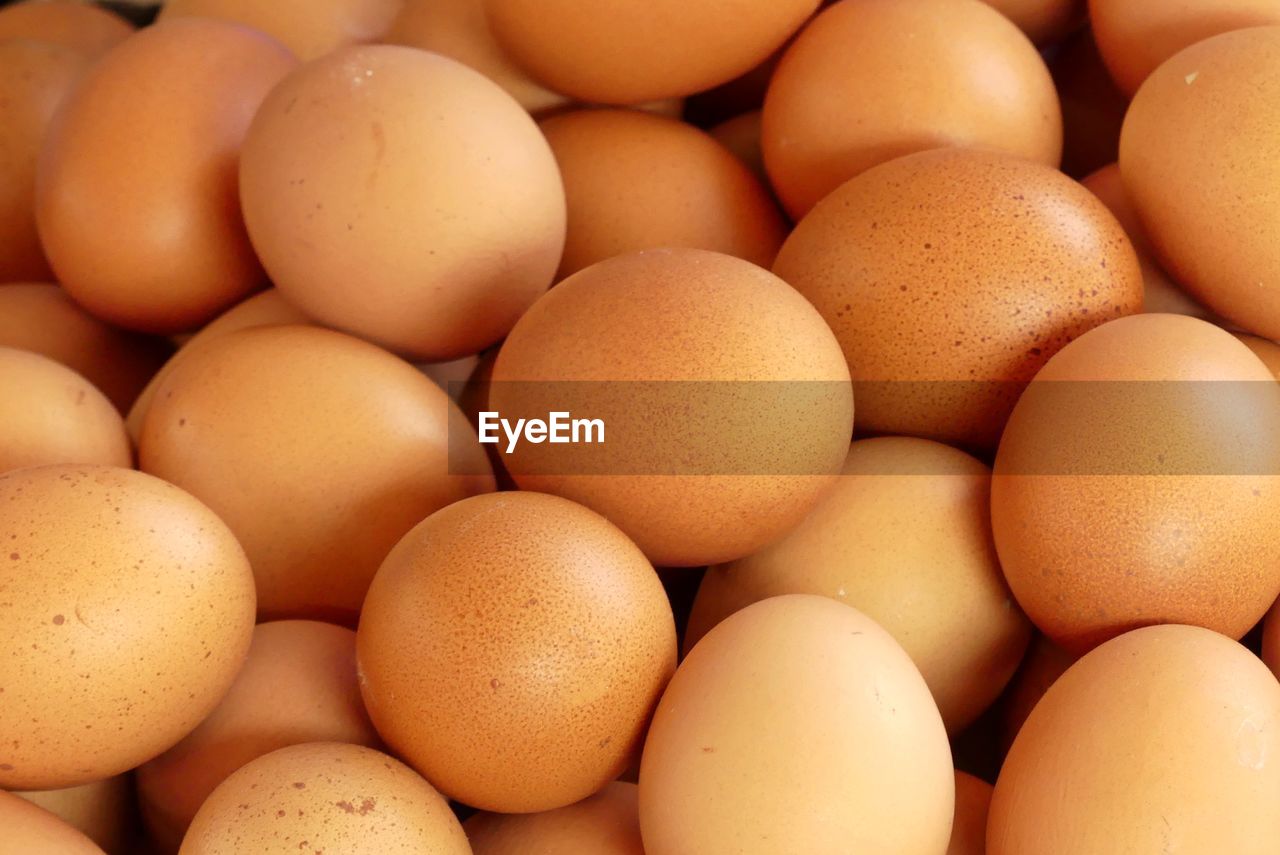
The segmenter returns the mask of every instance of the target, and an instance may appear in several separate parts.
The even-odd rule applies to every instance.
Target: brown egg
[[[428,513],[466,496],[494,489],[489,466],[461,412],[436,385],[408,364],[377,347],[336,332],[304,325],[246,329],[213,338],[188,354],[159,385],[141,431],[139,454],[141,468],[180,486],[207,502],[238,535],[254,567],[260,614],[266,617],[311,617],[353,623],[375,569],[398,539]],[[469,474],[450,474],[451,461]],[[451,449],[449,435],[460,430]]]
[[[999,556],[1011,588],[1031,620],[1056,644],[1078,653],[1134,627],[1162,622],[1201,625],[1238,639],[1260,619],[1280,592],[1280,539],[1274,525],[1280,504],[1280,388],[1262,362],[1232,335],[1203,321],[1178,315],[1143,314],[1117,320],[1090,331],[1051,358],[1019,401],[999,445],[992,487],[992,523]]]
[[[368,748],[334,743],[311,743],[281,749],[251,762],[226,779],[203,805],[183,842],[180,855],[294,855],[314,852],[347,855],[389,855],[393,853],[427,853],[434,855],[471,855],[465,834],[446,802],[429,783],[394,758]]]
[[[1185,0],[1172,4],[1165,0],[1089,0],[1089,11],[1094,34],[1106,64],[1119,87],[1132,96],[1148,76],[1166,60],[1187,47],[1215,35],[1245,28],[1280,23],[1280,3],[1275,0]]]
[[[1280,606],[1273,605],[1264,622],[1261,650],[1261,658],[1273,674],[1280,675],[1280,619],[1276,616],[1280,611]]]
[[[762,548],[799,523],[833,481],[848,450],[853,414],[852,394],[840,347],[814,308],[783,281],[748,262],[699,249],[645,251],[599,263],[565,280],[528,311],[503,344],[495,367],[488,405],[507,420],[560,410],[601,420],[608,432],[602,445],[523,444],[502,458],[521,488],[560,494],[602,513],[635,540],[656,565],[693,566],[736,559]]]
[[[1242,646],[1205,629],[1175,625],[1138,629],[1109,642],[1081,659],[1055,683],[1029,717],[1003,766],[991,801],[987,840],[988,855],[1080,855],[1084,853],[1226,853],[1256,855],[1273,852],[1280,833],[1280,812],[1275,811],[1274,794],[1280,791],[1280,766],[1273,761],[1280,734],[1280,686],[1260,661]]]
[[[502,338],[521,314],[550,284],[563,247],[565,222],[564,193],[553,155],[531,118],[495,84],[459,62],[401,45],[342,49],[302,68],[273,91],[254,120],[242,158],[241,187],[248,230],[271,278],[289,300],[322,323],[357,334],[427,362],[474,354]]]
[[[741,161],[764,183],[768,181],[764,166],[761,145],[761,134],[762,114],[760,110],[753,110],[724,121],[711,128],[709,134],[727,148]]]
[[[200,17],[247,25],[263,32],[277,40],[304,61],[314,59],[342,46],[379,40],[387,31],[399,10],[402,0],[273,0],[269,3],[258,0],[166,0],[160,12],[159,21],[188,17]]]
[[[969,774],[957,771],[955,775],[955,815],[952,828],[950,844],[945,855],[985,855],[987,821],[993,787],[984,781]]]
[[[959,149],[942,149],[901,158],[858,176],[823,201],[798,225],[780,252],[773,271],[811,300],[837,334],[853,375],[860,430],[924,436],[977,448],[992,448],[1022,387],[1053,353],[1078,335],[1110,319],[1142,310],[1142,280],[1137,258],[1120,224],[1094,196],[1060,173],[1042,165],[996,153]]]
[[[246,658],[253,622],[253,580],[245,555],[226,526],[206,507],[176,487],[142,473],[107,467],[50,466],[0,475],[0,532],[7,533],[0,550],[0,586],[4,593],[0,646],[12,653],[0,660],[0,683],[6,700],[0,707],[0,787],[23,789],[63,788],[115,775],[154,757],[177,742],[214,708]]]
[[[63,0],[28,0],[0,8],[0,42],[15,40],[30,40],[51,43],[72,48],[88,58],[96,58],[133,33],[133,27],[122,18],[93,4]]]
[[[59,286],[49,284],[19,283],[0,286],[0,346],[18,348],[42,354],[77,371],[102,391],[120,412],[126,412],[142,389],[163,363],[170,350],[164,341],[119,330],[90,315],[71,300]]]
[[[70,368],[37,353],[0,346],[0,473],[25,467],[64,463],[95,464],[128,467],[132,466],[132,453],[120,414],[94,386]]]
[[[1050,60],[1050,67],[1061,104],[1064,129],[1062,171],[1073,177],[1081,177],[1117,160],[1122,123],[1128,106],[1128,98],[1117,89],[1099,54],[1091,32],[1087,29],[1078,32],[1064,42]]]
[[[635,110],[581,110],[558,115],[541,123],[564,180],[568,212],[567,238],[557,280],[596,263],[628,252],[665,247],[688,247],[726,253],[768,268],[786,236],[786,225],[768,190],[732,153],[704,132],[686,123]]]
[[[572,805],[543,813],[509,815],[479,812],[464,824],[474,855],[585,855],[645,855],[641,840],[638,816],[638,793],[636,784],[612,782],[598,793]]]
[[[797,220],[806,214],[819,200],[851,178],[880,163],[913,152],[945,146],[986,147],[1056,167],[1061,156],[1062,130],[1060,110],[1049,72],[1033,45],[1013,24],[980,0],[843,0],[821,13],[786,51],[770,83],[763,111],[762,143],[766,166],[785,209]]]
[[[1012,21],[1037,45],[1048,45],[1058,41],[1080,25],[1085,19],[1085,0],[983,0],[989,5],[995,8]]]
[[[493,35],[519,64],[550,88],[586,102],[623,105],[692,94],[733,79],[766,59],[803,25],[819,5],[817,0],[777,0],[764,4],[748,0],[720,0],[716,2],[673,0],[621,0],[605,5],[585,5],[577,0],[482,0]]]
[[[48,811],[83,833],[106,851],[112,853],[123,853],[129,845],[134,828],[135,807],[132,776],[120,775],[66,789],[18,792],[14,794]],[[4,851],[4,844],[0,842],[0,852]]]
[[[1207,39],[1177,54],[1152,74],[1135,97],[1124,123],[1119,160],[1123,181],[1161,263],[1189,294],[1220,315],[1247,330],[1273,339],[1280,337],[1280,246],[1261,225],[1280,217],[1280,197],[1260,190],[1280,181],[1280,102],[1264,94],[1280,84],[1280,26],[1235,31]]]
[[[376,747],[380,744],[363,706],[356,677],[354,631],[345,628],[313,621],[287,620],[257,625],[246,663],[217,708],[192,733],[168,751],[138,769],[138,790],[151,835],[165,851],[175,851],[201,804],[224,779],[251,760],[290,745],[312,742],[341,742]]]
[[[1043,636],[1037,633],[1029,646],[1027,654],[1009,686],[1001,702],[1000,742],[1003,752],[1007,752],[1032,710],[1054,682],[1079,658],[1059,648]]]
[[[752,604],[714,628],[680,665],[658,707],[646,741],[640,773],[640,820],[646,855],[771,855],[782,852],[815,855],[845,855],[854,841],[860,851],[916,855],[943,853],[952,827],[954,776],[945,730],[926,686],[905,652],[872,619],[824,597],[793,594]]]
[[[81,832],[52,813],[13,794],[0,791],[0,826],[5,832],[0,840],[0,855],[103,855],[103,850]]]
[[[296,62],[278,43],[246,28],[215,21],[185,20],[165,22],[137,33],[92,67],[69,97],[52,126],[40,159],[36,196],[36,216],[41,239],[57,277],[73,298],[94,314],[126,328],[167,334],[200,325],[259,286],[263,275],[247,239],[237,204],[236,173],[239,148],[249,122],[265,94]]]
[[[1273,375],[1280,379],[1280,345],[1270,340],[1245,334],[1235,334],[1236,338],[1253,352],[1264,364]]]
[[[36,164],[47,126],[55,110],[89,63],[85,55],[69,47],[33,41],[0,42],[0,282],[51,278],[51,272],[36,230],[35,213]],[[0,29],[6,12],[22,7],[12,6],[0,11]]]
[[[374,724],[388,745],[450,797],[481,809],[511,813],[542,811],[570,805],[595,792],[622,773],[642,738],[649,716],[675,665],[676,640],[671,608],[656,574],[637,547],[606,519],[567,500],[537,493],[515,492],[471,498],[437,512],[418,525],[395,547],[377,574],[361,614],[358,653],[362,692]]]

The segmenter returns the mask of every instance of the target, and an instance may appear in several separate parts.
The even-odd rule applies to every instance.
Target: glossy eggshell
[[[1117,160],[1121,129],[1129,101],[1128,97],[1119,91],[1102,61],[1090,29],[1082,29],[1063,42],[1049,60],[1050,68],[1059,97],[1063,116],[1063,144],[1062,171],[1073,177],[1082,177]]]
[[[1202,321],[1178,315],[1145,314],[1119,319],[1087,333],[1051,358],[1014,409],[996,457],[992,490],[992,522],[998,553],[1011,589],[1032,621],[1058,645],[1078,653],[1134,627],[1157,623],[1194,623],[1239,638],[1259,620],[1280,592],[1280,537],[1273,523],[1280,511],[1280,389],[1263,363],[1229,333]]]
[[[1280,345],[1273,341],[1250,335],[1236,333],[1236,338],[1258,357],[1273,375],[1280,379]]]
[[[313,743],[281,749],[250,762],[226,779],[202,806],[181,846],[180,855],[294,855],[313,852],[369,855],[471,855],[465,834],[443,797],[429,783],[394,758],[365,747],[332,743]]]
[[[362,611],[357,643],[361,688],[374,724],[388,745],[449,796],[477,808],[507,813],[544,811],[574,803],[595,792],[623,772],[642,739],[647,720],[675,665],[676,637],[670,606],[655,572],[638,548],[606,519],[572,502],[545,494],[514,492],[471,498],[437,512],[413,529],[394,549],[377,573]]]
[[[426,515],[465,496],[494,489],[488,465],[461,412],[435,384],[407,363],[364,341],[317,327],[281,326],[246,329],[219,336],[194,350],[160,383],[140,433],[140,468],[183,487],[210,505],[238,535],[254,567],[260,613],[265,617],[311,617],[352,623],[377,567],[397,540]],[[454,464],[471,474],[450,474],[451,450]]]
[[[980,0],[843,0],[821,13],[786,51],[771,81],[764,105],[762,139],[766,167],[784,207],[796,220],[847,180],[880,163],[918,151],[946,146],[985,147],[1056,167],[1061,156],[1062,130],[1060,108],[1049,72],[1033,45],[1011,22]],[[927,57],[927,61],[904,61],[904,57]]]
[[[1081,24],[1085,18],[1085,0],[983,0],[989,5],[995,8],[1012,21],[1037,45],[1047,45],[1059,40]]]
[[[1280,791],[1280,765],[1274,762],[1280,727],[1280,685],[1256,657],[1237,643],[1205,629],[1176,625],[1141,628],[1108,642],[1077,662],[1053,685],[1026,722],[1002,768],[991,802],[987,841],[988,855],[1079,855],[1086,852],[1224,852],[1253,855],[1272,852],[1280,833],[1280,814],[1274,808],[1274,794]]]
[[[1038,632],[1030,645],[1026,655],[1000,703],[1000,741],[1002,751],[1006,753],[1031,712],[1050,687],[1078,658],[1058,647]]]
[[[103,850],[81,832],[52,813],[13,794],[0,791],[0,826],[5,832],[0,838],[0,855],[103,855]]]
[[[0,42],[15,40],[29,40],[47,42],[71,48],[91,59],[100,55],[133,33],[133,27],[122,18],[96,5],[68,0],[28,0],[9,5],[0,10]]]
[[[254,290],[263,274],[247,238],[239,210],[236,182],[239,149],[250,121],[266,93],[297,63],[280,44],[248,28],[215,21],[178,19],[147,28],[120,44],[86,73],[53,122],[38,165],[36,215],[40,237],[59,282],[89,311],[121,327],[168,334],[194,328]]]
[[[123,853],[130,843],[135,829],[135,802],[132,776],[119,775],[74,787],[56,790],[32,791],[21,791],[13,793],[48,811],[84,834],[109,853]],[[0,852],[5,851],[0,843]]]
[[[254,121],[242,157],[240,183],[248,231],[271,278],[289,300],[322,323],[354,333],[421,360],[440,361],[476,353],[505,336],[518,317],[550,284],[564,244],[566,203],[554,157],[532,119],[508,94],[477,72],[454,60],[401,45],[344,48],[303,67],[270,93]]]
[[[401,0],[273,0],[269,3],[258,0],[166,0],[158,18],[163,21],[184,17],[199,17],[241,24],[257,29],[276,39],[304,61],[319,57],[341,46],[378,40],[385,34],[400,9]]]
[[[638,816],[638,789],[634,783],[612,782],[596,794],[570,806],[540,813],[511,815],[480,813],[468,819],[464,825],[474,855],[584,855],[645,855],[641,839]]]
[[[923,436],[976,448],[993,448],[1023,385],[1060,347],[1098,324],[1142,309],[1143,283],[1137,258],[1120,224],[1094,196],[1054,169],[994,152],[944,148],[900,158],[869,171],[841,186],[803,219],[781,249],[773,270],[813,302],[839,338],[854,378],[859,430]]]
[[[954,779],[945,729],[925,683],[906,654],[882,628],[856,610],[821,596],[790,595],[757,602],[727,619],[706,635],[679,667],[657,709],[645,745],[639,779],[641,825],[646,855],[770,855],[802,852],[811,855],[840,855],[853,851],[932,855],[945,851],[952,823]]]
[[[956,771],[955,776],[955,812],[950,843],[945,855],[986,855],[986,834],[988,815],[993,789],[992,785],[967,773]]]
[[[0,750],[0,787],[23,789],[65,788],[118,774],[160,754],[188,733],[215,707],[245,659],[253,625],[254,599],[250,567],[232,533],[209,509],[178,488],[143,473],[108,467],[51,466],[0,475],[0,586],[5,591],[0,626],[0,685],[4,689],[0,723],[6,738]]]

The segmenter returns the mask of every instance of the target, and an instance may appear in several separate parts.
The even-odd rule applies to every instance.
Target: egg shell
[[[1137,629],[1103,645],[1072,666],[1051,688],[1029,717],[1003,766],[991,801],[987,841],[988,855],[1160,852],[1228,852],[1248,855],[1271,853],[1280,831],[1280,814],[1274,810],[1274,794],[1280,791],[1280,766],[1273,761],[1280,735],[1280,685],[1259,660],[1235,642],[1202,628],[1173,625]]]
[[[708,633],[681,664],[657,708],[645,745],[639,780],[641,826],[646,854],[767,855],[803,852],[812,855],[835,855],[853,850],[911,855],[944,852],[949,837],[953,810],[954,777],[945,730],[928,689],[907,655],[883,629],[859,612],[824,597],[791,594],[758,602],[731,616]]]
[[[249,234],[274,282],[289,300],[322,323],[354,333],[426,362],[475,354],[504,336],[521,313],[549,286],[564,246],[565,197],[553,155],[532,119],[508,94],[477,72],[454,60],[401,45],[344,48],[303,67],[270,93],[254,121],[242,157],[240,183]]]
[[[760,110],[753,110],[726,120],[712,127],[708,133],[727,148],[762,181],[767,183],[768,179],[765,170],[761,145],[761,136],[762,114]]]
[[[9,5],[0,10],[0,42],[15,40],[28,40],[45,42],[70,47],[89,59],[97,57],[133,33],[134,28],[121,17],[96,5],[68,0],[29,0]]]
[[[288,745],[316,742],[336,742],[376,747],[381,745],[364,708],[356,678],[354,631],[316,621],[286,620],[257,625],[245,665],[216,709],[190,734],[170,750],[138,768],[138,789],[152,839],[166,851],[176,850],[195,814],[208,796],[229,775],[252,760]]]
[[[851,178],[880,163],[918,151],[947,146],[984,147],[1058,167],[1062,143],[1061,114],[1049,72],[1033,45],[1011,22],[980,0],[842,0],[821,13],[786,51],[770,83],[763,110],[762,142],[766,167],[784,207],[796,220],[805,215],[819,200]],[[905,62],[904,57],[929,58]]]
[[[343,46],[380,40],[400,10],[401,0],[275,0],[265,3],[258,0],[166,0],[157,19],[164,21],[187,17],[199,17],[246,25],[266,33],[284,45],[303,61],[319,57]]]
[[[1030,644],[1026,655],[1000,703],[1000,742],[1002,753],[1006,753],[1031,712],[1053,683],[1079,658],[1059,648],[1038,632]]]
[[[133,838],[136,811],[132,776],[120,775],[66,789],[37,791],[21,791],[14,794],[48,811],[84,834],[109,853],[124,853]],[[0,843],[0,852],[5,851]]]
[[[1084,28],[1062,42],[1049,60],[1050,68],[1059,97],[1063,116],[1063,144],[1062,171],[1073,177],[1082,177],[1117,160],[1121,128],[1129,101],[1128,96],[1119,91],[1102,61],[1091,31]]]
[[[1273,341],[1255,336],[1236,333],[1235,337],[1257,356],[1274,376],[1280,379],[1280,345]]]
[[[238,855],[249,852],[259,855],[295,855],[300,852],[326,852],[347,855],[471,855],[465,834],[446,802],[430,784],[396,759],[366,747],[333,743],[312,743],[284,748],[254,760],[224,780],[202,807],[182,844],[179,855]]]
[[[1153,623],[1194,623],[1239,638],[1259,620],[1280,592],[1280,540],[1272,523],[1280,511],[1280,389],[1263,363],[1229,333],[1202,321],[1178,315],[1143,314],[1117,320],[1082,335],[1048,362],[1014,409],[996,457],[992,489],[992,522],[998,553],[1011,589],[1032,621],[1057,644],[1077,654],[1127,630]]]
[[[1012,20],[1036,45],[1047,45],[1056,42],[1080,25],[1085,19],[1085,0],[983,0]]]
[[[0,828],[4,828],[4,835],[0,839],[0,855],[89,855],[103,855],[103,851],[88,837],[50,812],[14,794],[0,791]]]
[[[168,749],[197,725],[217,704],[246,658],[253,624],[254,599],[249,562],[230,531],[208,508],[178,488],[143,473],[108,467],[48,466],[0,475],[0,585],[6,593],[0,625],[0,683],[6,701],[0,707],[0,729],[6,736],[0,751],[0,788],[41,789],[69,787],[122,773]]]
[[[509,815],[480,812],[463,823],[474,855],[608,855],[645,855],[641,839],[638,816],[638,789],[634,783],[612,782],[598,793],[572,805],[543,813]]]
[[[708,134],[683,122],[638,111],[615,109],[576,111],[555,116],[541,125],[558,163],[565,186],[568,215],[566,244],[557,280],[607,258],[635,251],[664,247],[688,247],[722,252],[768,268],[787,234],[783,218],[769,192],[741,161]]]
[[[426,515],[465,496],[493,489],[492,474],[464,416],[438,387],[410,365],[375,346],[343,334],[307,325],[248,328],[216,337],[188,354],[158,386],[140,435],[140,468],[183,487],[210,505],[238,535],[254,567],[260,614],[266,618],[305,617],[352,623],[378,565],[399,538]],[[450,474],[452,461],[466,474]]]
[[[152,26],[121,43],[86,73],[52,123],[37,169],[36,215],[40,238],[60,284],[89,311],[119,326],[148,332],[175,333],[200,325],[257,288],[263,274],[247,238],[239,210],[236,183],[238,151],[252,116],[266,94],[297,62],[274,40],[241,26],[206,20],[175,20]]]
[[[992,785],[967,773],[956,771],[955,776],[955,813],[950,842],[946,855],[985,855],[987,820],[993,789]]]
[[[1094,196],[1054,169],[1003,154],[963,149],[942,149],[908,156],[877,167],[842,185],[800,222],[780,252],[773,271],[812,301],[839,339],[853,375],[860,431],[924,436],[982,450],[993,447],[1023,385],[1063,345],[1102,322],[1142,309],[1143,284],[1138,260],[1120,224]]]
[[[1264,621],[1263,633],[1261,647],[1261,658],[1273,674],[1280,675],[1280,618],[1275,617],[1280,611],[1280,607],[1273,606]]]

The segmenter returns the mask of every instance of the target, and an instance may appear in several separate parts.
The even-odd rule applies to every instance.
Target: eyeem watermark
[[[512,454],[521,440],[536,444],[547,442],[554,444],[596,444],[605,442],[605,422],[601,419],[572,418],[568,411],[554,411],[549,413],[547,419],[518,419],[513,423],[495,411],[481,411],[479,415],[478,431],[481,444],[499,444],[503,436],[506,440],[506,454]]]

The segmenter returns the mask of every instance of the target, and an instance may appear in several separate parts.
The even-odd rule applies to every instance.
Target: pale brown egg
[[[980,0],[842,0],[821,13],[787,50],[771,80],[763,111],[762,143],[766,167],[784,207],[796,220],[847,180],[882,162],[918,151],[946,146],[985,147],[1057,167],[1062,151],[1061,113],[1050,75],[1035,47],[1011,22]]]
[[[14,794],[0,791],[0,829],[4,829],[0,841],[0,855],[90,855],[103,855],[103,851],[87,836],[52,813]]]
[[[1085,0],[983,0],[1012,20],[1036,45],[1048,45],[1056,42],[1080,25],[1085,20]]]
[[[214,789],[234,771],[260,756],[290,745],[312,742],[337,742],[377,747],[380,743],[365,711],[356,678],[355,633],[349,629],[315,621],[291,620],[262,623],[255,628],[246,663],[216,709],[190,734],[170,750],[140,767],[137,773],[138,789],[151,838],[166,851],[176,850],[196,812]]]
[[[634,783],[612,782],[596,794],[570,806],[540,813],[510,815],[479,812],[463,824],[474,855],[585,855],[645,855],[641,839],[638,816],[638,790]]]
[[[1159,67],[1137,93],[1125,120],[1120,146],[1119,164],[1124,183],[1162,265],[1195,299],[1243,329],[1272,339],[1280,337],[1280,245],[1263,225],[1280,218],[1280,196],[1267,190],[1280,181],[1280,102],[1265,93],[1280,85],[1280,25],[1240,30],[1213,37],[1185,49]]]
[[[595,263],[630,252],[665,247],[683,247],[710,250],[741,258],[763,267],[770,266],[787,233],[783,218],[768,190],[731,152],[704,132],[681,121],[632,110],[610,109],[572,111],[544,121],[541,127],[556,158],[564,182],[568,213],[566,245],[556,279],[561,279]]]
[[[1253,352],[1263,363],[1273,375],[1280,379],[1280,345],[1273,341],[1250,335],[1236,333],[1235,337]]]
[[[236,177],[239,148],[255,110],[269,89],[297,63],[277,42],[246,28],[217,21],[177,20],[150,27],[127,39],[87,71],[52,124],[39,162],[35,211],[41,240],[57,278],[75,300],[96,315],[126,328],[163,333],[179,332],[202,324],[262,284],[262,273],[246,235],[237,201]]]
[[[709,130],[710,135],[731,151],[742,162],[764,183],[768,180],[764,165],[761,144],[762,114],[760,110],[753,110],[721,122]]]
[[[985,855],[987,822],[993,787],[986,782],[969,774],[957,771],[955,775],[955,812],[950,843],[945,855]]]
[[[646,855],[773,855],[784,852],[811,855],[846,855],[853,840],[861,851],[916,855],[937,855],[947,847],[953,812],[954,774],[945,729],[925,683],[907,655],[881,627],[855,610],[821,596],[790,595],[757,602],[730,617],[706,635],[679,667],[657,709],[645,745],[639,778],[640,820]]]
[[[476,353],[499,340],[533,301],[549,287],[563,248],[565,223],[564,193],[554,157],[532,119],[508,94],[477,72],[454,60],[400,45],[345,48],[301,68],[273,91],[256,117],[243,150],[240,181],[248,230],[271,278],[289,300],[321,323],[351,332],[424,361],[446,360]]]
[[[97,57],[133,33],[133,27],[122,18],[94,4],[64,0],[27,0],[0,8],[0,42],[15,40],[32,40],[62,45],[73,49],[90,59]]]
[[[782,280],[743,260],[701,250],[667,249],[622,256],[592,266],[562,282],[526,313],[502,346],[494,370],[488,405],[504,419],[545,417],[555,410],[603,422],[603,444],[520,444],[502,460],[521,488],[564,495],[606,516],[632,538],[659,566],[695,566],[741,558],[777,539],[800,522],[834,480],[847,454],[853,419],[852,391],[839,345],[813,306]]]
[[[19,791],[14,794],[48,811],[84,834],[109,853],[124,853],[133,838],[136,811],[132,776],[119,775],[78,786],[59,790]],[[4,844],[0,842],[0,852],[4,851]]]
[[[72,369],[37,353],[0,346],[0,473],[25,467],[55,464],[91,464],[127,467],[132,466],[132,453],[120,414],[99,390]]]
[[[1024,660],[1001,701],[1000,718],[1000,741],[1002,752],[1006,753],[1031,712],[1050,687],[1078,658],[1058,647],[1038,632],[1030,645]]]
[[[1229,333],[1201,320],[1178,315],[1143,314],[1115,320],[1083,335],[1050,359],[1018,402],[999,445],[992,486],[992,523],[999,557],[1012,591],[1032,621],[1055,643],[1077,654],[1134,627],[1160,623],[1194,623],[1238,639],[1258,621],[1280,593],[1280,537],[1273,523],[1280,511],[1280,388],[1263,363]]]
[[[1075,663],[1050,689],[1028,718],[1001,770],[991,802],[987,840],[988,855],[1080,855],[1084,853],[1233,853],[1237,855],[1272,853],[1280,836],[1280,813],[1275,810],[1274,794],[1280,791],[1280,765],[1274,762],[1280,735],[1280,684],[1251,652],[1225,637],[1201,628],[1174,625],[1137,629],[1105,644]]]
[[[159,20],[164,21],[185,17],[199,17],[241,24],[257,29],[276,39],[304,61],[319,57],[337,48],[353,44],[377,41],[386,33],[400,9],[401,0],[253,0],[167,0],[160,11]]]
[[[352,623],[378,565],[399,538],[426,515],[463,497],[493,489],[492,473],[466,419],[444,392],[411,365],[370,344],[336,332],[306,325],[248,328],[215,337],[190,352],[158,386],[140,433],[140,468],[181,486],[210,505],[239,537],[254,568],[260,614],[267,618],[306,617]]]
[[[188,733],[215,707],[245,660],[253,624],[254,600],[251,571],[242,549],[226,526],[205,506],[176,487],[143,473],[108,467],[49,466],[0,475],[0,586],[5,593],[0,624],[0,645],[12,653],[0,659],[4,703],[0,705],[0,787],[38,789],[69,787],[118,774],[160,754]]]
[[[854,379],[859,430],[924,436],[969,447],[992,448],[1023,386],[1062,345],[1102,322],[1142,310],[1143,283],[1137,258],[1120,224],[1091,193],[1055,170],[1026,160],[972,149],[941,149],[904,157],[868,171],[831,194],[798,225],[780,252],[773,271],[815,304],[840,341]]]
[[[1063,117],[1063,146],[1062,169],[1068,175],[1079,178],[1116,161],[1122,124],[1129,101],[1117,88],[1101,59],[1091,31],[1084,29],[1064,41],[1048,62],[1059,96]]]
[[[471,855],[465,834],[444,798],[429,783],[396,759],[366,747],[333,743],[311,743],[281,749],[254,760],[227,778],[202,806],[181,846],[180,855],[295,855],[315,852],[348,855],[427,855]]]

